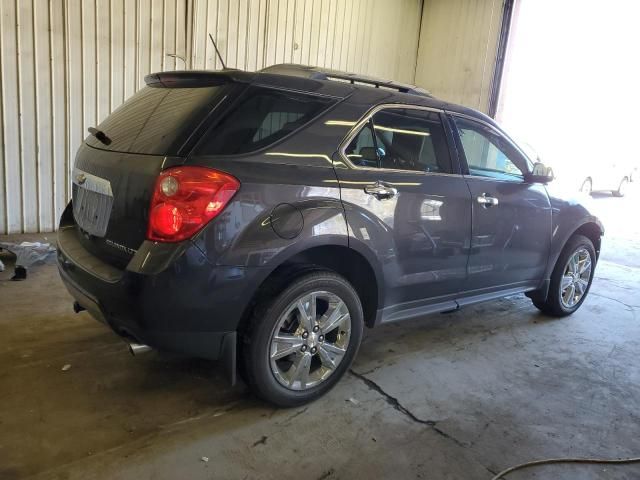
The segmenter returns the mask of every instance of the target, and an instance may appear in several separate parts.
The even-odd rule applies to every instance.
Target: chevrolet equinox
[[[531,161],[491,118],[471,109],[447,103],[414,86],[300,65],[276,65],[254,73],[236,70],[167,72],[148,75],[144,87],[90,132],[77,154],[72,175],[72,198],[61,218],[58,236],[58,263],[61,277],[73,298],[75,311],[86,310],[129,343],[133,352],[156,349],[222,361],[234,382],[238,370],[257,395],[279,406],[295,406],[312,400],[331,389],[353,362],[366,327],[457,309],[473,303],[524,292],[545,315],[566,316],[577,310],[587,297],[600,249],[603,226],[580,202],[553,194],[550,169]]]

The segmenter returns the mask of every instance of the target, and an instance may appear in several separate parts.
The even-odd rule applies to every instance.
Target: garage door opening
[[[640,224],[634,221],[640,201],[640,191],[637,112],[640,106],[640,64],[636,50],[640,42],[640,31],[637,27],[637,20],[640,16],[640,3],[626,0],[614,0],[605,4],[593,1],[567,0],[560,2],[549,0],[520,0],[515,2],[503,73],[496,118],[530,155],[539,155],[544,163],[552,167],[556,176],[549,189],[580,196],[579,192],[592,193],[590,200],[586,194],[581,199],[605,224],[607,241],[603,243],[602,259],[635,265],[638,261],[637,253]]]
[[[496,118],[527,150],[537,152],[546,163],[553,167],[559,182],[568,188],[616,191],[625,175],[630,177],[640,162],[640,155],[637,151],[637,112],[640,102],[638,87],[640,76],[637,47],[640,43],[640,31],[637,27],[637,20],[640,16],[640,3],[626,0],[615,0],[606,4],[594,1],[570,0],[559,2],[552,0],[520,0],[515,3]],[[591,179],[592,185],[584,184],[586,179]]]

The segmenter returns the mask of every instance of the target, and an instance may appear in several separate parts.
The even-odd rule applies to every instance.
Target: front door
[[[452,302],[466,277],[466,270],[471,220],[470,194],[454,160],[453,164],[442,121],[444,117],[441,113],[427,109],[408,107],[383,107],[369,117],[340,153],[340,161],[335,163],[349,230],[350,244],[369,249],[380,260],[385,278],[385,297],[382,302],[387,309],[383,320],[392,320],[408,309],[415,309],[416,315],[424,305]]]
[[[461,162],[472,197],[472,236],[465,292],[480,294],[509,289],[524,289],[539,285],[543,278],[547,263],[550,249],[552,222],[550,202],[544,185],[526,182],[525,178],[531,167],[530,162],[501,132],[489,125],[466,117],[453,115],[452,122],[457,138]]]

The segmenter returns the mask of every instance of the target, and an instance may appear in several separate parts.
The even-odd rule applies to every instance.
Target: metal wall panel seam
[[[6,160],[4,144],[4,111],[3,90],[4,92],[3,81],[2,64],[0,64],[0,231],[8,231],[7,216],[7,212],[6,183],[7,179],[6,174]],[[4,51],[4,48],[2,35],[0,35],[0,52]]]

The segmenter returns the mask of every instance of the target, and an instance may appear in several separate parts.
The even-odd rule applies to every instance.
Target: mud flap
[[[235,386],[237,379],[237,332],[226,333],[223,339],[221,351],[221,359],[225,373],[230,382],[231,386]]]
[[[536,290],[531,291],[525,293],[526,296],[536,302],[544,303],[547,299],[550,286],[550,279],[545,279],[540,287]]]

